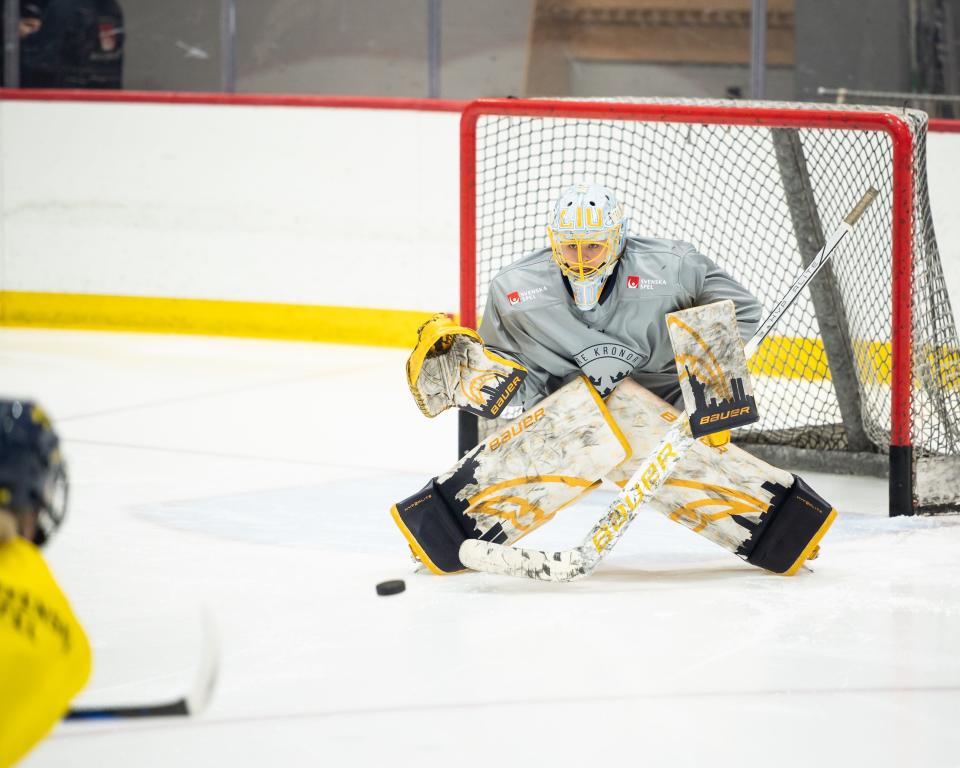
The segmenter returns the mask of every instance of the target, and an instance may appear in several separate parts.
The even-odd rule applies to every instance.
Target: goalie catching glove
[[[407,362],[406,368],[408,385],[418,406],[426,416],[433,417],[451,407],[457,407],[487,418],[495,418],[502,415],[503,410],[519,389],[527,373],[526,368],[511,360],[499,356],[486,349],[479,334],[474,330],[457,325],[445,314],[437,314],[418,328],[418,341]]]

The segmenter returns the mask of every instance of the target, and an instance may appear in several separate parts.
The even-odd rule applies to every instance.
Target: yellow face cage
[[[553,258],[564,274],[575,279],[584,280],[596,275],[614,262],[617,257],[616,246],[619,241],[620,225],[613,228],[585,235],[561,234],[555,233],[552,227],[547,227]]]

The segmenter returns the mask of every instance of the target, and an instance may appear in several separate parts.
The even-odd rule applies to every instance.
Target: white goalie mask
[[[622,251],[626,237],[628,222],[612,190],[598,184],[580,183],[564,189],[555,205],[550,223],[547,228],[554,260],[569,280],[577,307],[582,310],[592,309],[598,303],[603,287]]]

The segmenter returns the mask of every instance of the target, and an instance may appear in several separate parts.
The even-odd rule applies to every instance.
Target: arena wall
[[[419,320],[436,311],[456,312],[458,304],[458,103],[380,101],[361,106],[343,99],[330,106],[308,106],[303,98],[296,106],[273,103],[238,104],[1,100],[0,113],[0,324],[150,330],[407,345]],[[929,171],[934,218],[952,295],[960,297],[960,220],[952,212],[960,193],[960,133],[932,133],[929,140]]]

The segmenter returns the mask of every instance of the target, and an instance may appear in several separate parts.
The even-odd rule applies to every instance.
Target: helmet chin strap
[[[570,277],[568,280],[572,290],[574,301],[579,310],[590,310],[597,305],[604,285],[612,270],[613,264],[591,277],[579,280]]]

